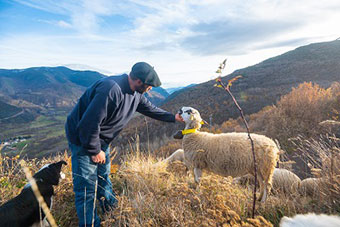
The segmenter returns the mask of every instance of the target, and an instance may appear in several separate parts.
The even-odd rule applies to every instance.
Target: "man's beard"
[[[143,84],[141,85],[137,87],[136,86],[136,91],[141,94],[144,94],[145,93],[147,88],[143,85],[145,84]]]

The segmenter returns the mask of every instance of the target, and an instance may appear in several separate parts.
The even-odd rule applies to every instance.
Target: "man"
[[[174,115],[161,109],[156,107],[147,100],[143,94],[148,91],[153,87],[159,87],[161,83],[155,70],[148,64],[144,62],[139,62],[134,65],[129,75],[113,76],[101,79],[88,88],[82,96],[68,117],[65,127],[67,137],[72,154],[72,168],[76,207],[79,220],[79,226],[91,226],[93,222],[95,226],[100,226],[100,221],[95,206],[95,197],[100,203],[101,207],[104,212],[112,209],[117,203],[109,176],[110,171],[109,144],[119,133],[132,117],[136,111],[155,119],[167,122],[184,121],[178,114]]]

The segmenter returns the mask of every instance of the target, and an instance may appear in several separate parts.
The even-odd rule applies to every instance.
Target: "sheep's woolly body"
[[[295,193],[299,192],[299,188],[301,183],[301,179],[295,174],[287,169],[276,168],[275,167],[274,172],[272,179],[272,189],[273,193],[283,193],[287,195],[297,194]],[[248,174],[247,175],[240,177],[234,178],[233,182],[234,182],[241,185],[246,185],[250,183],[248,182],[254,182],[254,178],[252,175]]]
[[[302,214],[297,215],[293,218],[285,217],[282,218],[280,223],[280,227],[306,227],[304,226],[313,227],[325,227],[323,226],[332,227],[336,227],[340,226],[340,217],[335,215],[324,215],[326,214],[317,215],[312,213],[310,214],[306,214],[302,215]]]
[[[200,128],[202,120],[198,111],[190,107],[181,107],[180,114],[186,125],[185,130],[193,129],[197,132],[183,135],[183,145],[185,161],[186,165],[194,169],[195,179],[198,183],[203,169],[225,176],[230,176],[235,177],[242,176],[246,174],[254,174],[254,164],[251,143],[247,133],[234,133],[212,134],[212,133],[196,131]],[[261,201],[264,201],[272,186],[272,178],[275,167],[279,157],[279,150],[274,141],[262,135],[255,134],[251,134],[254,144],[254,148],[257,165],[257,174],[260,185],[260,195]]]
[[[340,122],[338,121],[330,120],[327,120],[320,122],[319,125],[325,128],[328,133],[336,134],[334,135],[338,138],[340,138]]]
[[[185,160],[192,168],[203,169],[225,176],[231,176],[236,177],[254,173],[254,165],[251,144],[247,133],[235,133],[213,134],[205,132],[196,132],[196,133],[185,135],[183,141],[183,145]],[[264,187],[265,187],[266,193],[269,193],[271,188],[273,172],[277,162],[278,161],[279,151],[274,141],[264,136],[255,134],[250,134],[254,142],[255,156],[256,156],[259,181],[264,182],[264,186],[260,184],[262,198]]]
[[[273,190],[275,191],[284,193],[290,195],[290,194],[294,194],[298,192],[301,183],[301,179],[295,174],[287,169],[275,168],[273,176]]]
[[[314,196],[318,194],[320,184],[322,184],[322,178],[307,178],[303,180],[302,179],[300,186],[300,193],[305,196]]]
[[[249,138],[247,133],[233,133],[215,134],[204,132],[196,132],[196,133],[185,135],[183,142],[183,146],[185,158],[195,168],[199,168],[206,169],[215,173],[226,176],[231,176],[235,177],[244,175],[248,173],[253,173],[254,169],[253,157]],[[260,173],[264,176],[272,175],[278,158],[278,150],[274,141],[264,136],[255,134],[250,134],[254,142],[255,153]]]
[[[326,127],[338,127],[336,128],[340,127],[340,122],[338,121],[330,120],[326,120],[319,123],[319,125]]]

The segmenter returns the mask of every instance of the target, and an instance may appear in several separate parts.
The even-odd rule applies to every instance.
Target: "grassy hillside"
[[[2,119],[6,119],[17,114],[21,112],[21,109],[14,106],[8,104],[4,102],[0,101],[0,110],[1,108],[0,115],[0,120]]]
[[[67,142],[65,138],[64,127],[66,117],[86,88],[98,80],[106,76],[95,71],[82,71],[72,70],[65,67],[36,67],[20,70],[12,70],[0,69],[0,120],[1,126],[0,137],[0,141],[8,141],[14,138],[21,137],[30,136],[30,139],[24,142],[27,146],[25,152],[31,157],[39,157],[62,151],[67,148]],[[163,89],[159,87],[150,91],[148,98],[157,105],[165,99],[169,94]],[[4,148],[6,153],[15,155],[18,151],[16,144]]]
[[[103,226],[258,226],[277,226],[282,216],[291,216],[295,214],[312,212],[321,213],[340,213],[340,201],[339,192],[340,180],[337,176],[340,172],[340,157],[338,153],[331,159],[326,159],[318,167],[322,167],[316,172],[326,180],[324,185],[319,185],[315,196],[311,197],[295,194],[287,195],[281,194],[271,195],[265,203],[257,203],[255,219],[251,219],[252,195],[252,186],[243,187],[232,182],[232,177],[223,177],[205,172],[199,185],[195,185],[192,173],[187,171],[183,163],[177,162],[167,165],[158,158],[139,151],[139,144],[132,144],[130,154],[126,157],[118,169],[114,166],[111,170],[111,176],[114,190],[118,196],[119,206],[111,213],[101,216]],[[58,161],[64,159],[70,164],[62,169],[67,178],[57,186],[52,213],[59,226],[76,226],[77,222],[72,185],[70,158],[67,154],[61,154],[55,157],[40,160],[34,159],[26,159],[26,164],[33,173],[45,164]],[[21,157],[6,158],[0,155],[0,204],[17,195],[27,182],[19,162]],[[324,147],[324,143],[320,141],[313,144],[318,149]],[[329,169],[329,164],[332,159],[333,164],[333,173]],[[301,143],[301,148],[306,148],[306,143]]]
[[[53,114],[49,115],[42,115],[34,116],[34,118],[29,120],[25,119],[19,119],[20,117],[24,117],[25,115],[21,115],[9,121],[1,125],[0,137],[4,140],[9,141],[18,137],[29,137],[29,139],[19,143],[14,143],[11,145],[5,147],[3,153],[6,153],[8,155],[16,155],[22,150],[18,149],[23,145],[21,144],[27,145],[23,152],[31,158],[36,157],[40,157],[45,156],[65,150],[67,147],[67,142],[65,137],[64,126],[66,119],[67,112],[64,110],[53,111]]]

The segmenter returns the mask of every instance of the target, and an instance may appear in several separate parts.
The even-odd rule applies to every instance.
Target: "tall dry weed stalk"
[[[254,149],[254,142],[251,136],[249,126],[247,121],[245,118],[244,113],[230,89],[230,86],[231,88],[233,82],[240,78],[242,76],[238,76],[229,80],[227,85],[225,85],[222,81],[221,76],[222,72],[225,68],[227,59],[225,59],[220,65],[216,73],[219,73],[220,75],[218,79],[216,79],[216,82],[218,82],[217,87],[222,87],[231,97],[235,105],[239,111],[243,122],[247,130],[249,140],[250,140],[254,166],[254,182],[257,182],[257,166],[256,157]],[[253,203],[252,218],[254,218],[256,210],[256,193],[257,185],[258,184],[254,183],[253,198]]]

